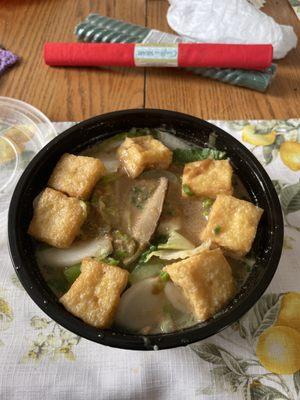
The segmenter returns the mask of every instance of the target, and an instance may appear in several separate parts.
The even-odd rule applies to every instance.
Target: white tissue
[[[276,23],[273,18],[268,16],[256,8],[246,0],[169,0],[170,6],[167,15],[168,22],[171,28],[179,34],[200,42],[218,43],[273,44],[274,56],[275,59],[283,58],[291,49],[296,47],[297,43],[297,37],[292,27]]]

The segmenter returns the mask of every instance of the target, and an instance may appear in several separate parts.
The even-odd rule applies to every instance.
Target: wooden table
[[[207,119],[246,119],[250,118],[281,119],[300,116],[300,46],[279,62],[278,74],[266,94],[232,86],[188,74],[182,71],[167,69],[140,69],[50,68],[45,65],[42,58],[42,46],[47,41],[75,41],[74,27],[91,12],[95,12],[170,32],[166,20],[168,0],[6,0],[2,0],[0,7],[0,42],[23,58],[22,62],[0,78],[0,95],[18,98],[30,103],[42,110],[50,119],[58,121],[79,120],[113,110],[139,107],[165,108],[189,113]],[[276,18],[277,22],[293,25],[300,38],[300,23],[286,0],[267,0],[266,12]]]

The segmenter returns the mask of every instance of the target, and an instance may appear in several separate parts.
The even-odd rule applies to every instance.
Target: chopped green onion
[[[115,253],[115,255],[118,260],[122,260],[128,256],[128,253],[126,251],[120,250],[116,250]]]
[[[148,187],[144,187],[134,186],[131,191],[132,191],[131,202],[138,208],[142,210],[146,201],[149,197],[151,193],[150,192],[147,188]]]
[[[189,186],[187,184],[183,184],[182,186],[183,192],[189,196],[193,196],[194,194],[191,190]]]
[[[207,217],[208,216],[210,211],[208,210],[210,209],[206,209],[202,211],[202,215],[205,217]]]
[[[167,282],[170,280],[170,276],[166,271],[162,271],[159,275],[159,276],[162,281],[166,283]]]
[[[221,226],[220,225],[216,225],[214,229],[213,230],[216,235],[221,233]]]
[[[226,158],[226,153],[223,151],[219,151],[219,150],[206,147],[206,148],[179,149],[177,149],[173,150],[173,162],[177,164],[183,164],[196,161],[207,159],[221,160]]]
[[[125,241],[128,240],[129,236],[125,233],[120,231],[121,230],[115,230],[114,232],[113,230],[113,235],[115,239],[121,240]]]
[[[111,265],[116,266],[119,264],[119,260],[115,259],[111,257],[108,257],[103,260],[106,264],[107,264]]]
[[[214,201],[213,199],[209,198],[204,198],[206,199],[203,199],[202,203],[203,209],[202,214],[205,218],[206,217],[209,215],[210,209]]]
[[[205,209],[207,209],[211,207],[213,203],[213,199],[209,198],[207,198],[203,200],[202,204]]]
[[[116,173],[110,173],[110,174],[103,176],[100,180],[100,181],[102,184],[106,184],[110,183],[114,181],[118,178],[118,174]]]
[[[79,276],[81,272],[81,263],[79,263],[67,268],[67,269],[64,270],[64,275],[68,282],[68,283],[72,285]]]
[[[94,193],[92,196],[91,200],[91,204],[95,206],[97,206],[99,201],[99,195],[98,193]]]
[[[145,263],[147,259],[147,256],[154,251],[156,251],[158,247],[155,245],[151,245],[149,248],[149,249],[142,253],[139,259],[139,263]]]

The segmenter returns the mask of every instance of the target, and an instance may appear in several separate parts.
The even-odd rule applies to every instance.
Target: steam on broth
[[[128,132],[119,134],[87,149],[79,155],[64,154],[56,166],[48,182],[48,186],[37,198],[34,205],[34,214],[28,231],[37,241],[36,257],[42,273],[49,286],[67,310],[90,325],[103,329],[113,327],[123,331],[144,334],[167,333],[188,327],[210,318],[227,306],[247,277],[254,261],[249,255],[261,215],[263,211],[251,203],[248,194],[232,167],[224,152],[210,147],[202,148],[193,146],[168,132],[158,129],[133,129]]]

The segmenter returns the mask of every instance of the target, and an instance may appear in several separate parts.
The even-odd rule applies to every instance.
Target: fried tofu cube
[[[233,171],[231,166],[229,160],[215,160],[207,159],[205,160],[192,162],[185,165],[182,178],[182,194],[185,198],[191,194],[200,197],[216,198],[217,194],[224,194],[231,195],[233,190],[232,187],[232,177]]]
[[[72,197],[75,197],[83,200],[87,200],[91,194],[94,187],[100,178],[106,174],[106,170],[101,160],[92,157],[80,156],[76,156],[71,154],[65,153],[60,159],[56,165],[52,173],[48,182],[48,186],[54,189],[62,192]]]
[[[164,144],[154,138],[150,135],[131,138],[126,138],[119,148],[118,153],[121,169],[128,174],[127,175],[133,179],[137,177],[146,169],[150,169],[154,168],[161,169],[167,169],[170,165],[172,161],[172,151],[167,148]]]
[[[169,275],[174,284],[181,288],[182,292],[188,303],[195,318],[200,321],[204,321],[210,318],[228,304],[235,294],[235,284],[230,265],[229,265],[219,248],[214,250],[206,250],[196,255],[178,262],[169,265],[163,268]]]
[[[216,245],[221,247],[230,255],[237,258],[243,256],[249,252],[256,235],[257,227],[263,212],[262,209],[247,201],[241,200],[231,196],[223,195],[218,195],[215,201],[210,212],[207,225],[201,235],[201,241],[211,240]]]
[[[62,193],[47,187],[38,198],[34,207],[33,217],[29,226],[28,233],[36,239],[40,241],[45,242],[52,246],[60,248],[68,248],[78,234],[80,229],[86,218],[86,211],[80,200],[74,198],[70,198]]]
[[[109,328],[113,321],[121,295],[127,284],[129,274],[126,270],[100,262],[90,258],[83,259],[81,267],[81,273],[71,287],[68,292],[61,297],[60,301],[69,312],[81,319],[88,324],[98,328]]]

